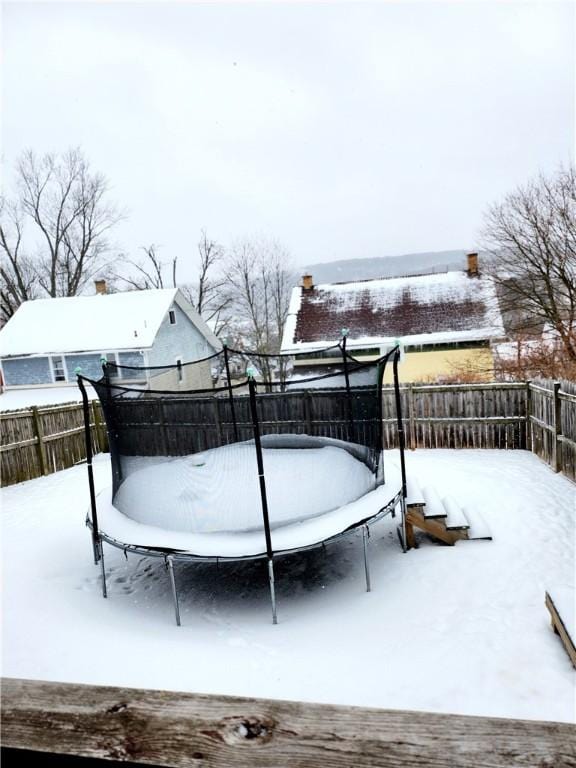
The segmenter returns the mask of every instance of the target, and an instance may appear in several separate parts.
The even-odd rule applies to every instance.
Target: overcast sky
[[[118,245],[134,255],[141,244],[160,243],[163,258],[192,256],[201,228],[223,243],[256,233],[277,238],[288,248],[297,264],[334,259],[475,247],[484,207],[539,171],[549,172],[572,159],[574,151],[575,11],[574,3],[445,2],[404,2],[101,3],[3,3],[2,152],[4,183],[10,181],[15,158],[27,146],[41,152],[81,145],[93,166],[108,176],[114,198],[129,209],[129,219],[117,232]]]

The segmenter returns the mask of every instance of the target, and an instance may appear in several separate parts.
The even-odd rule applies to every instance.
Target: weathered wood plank
[[[210,768],[338,768],[342,766],[394,768],[512,768],[516,766],[576,767],[576,736],[574,727],[568,724],[349,707],[283,701],[20,680],[4,679],[2,701],[3,745],[7,747],[163,766],[206,766]]]

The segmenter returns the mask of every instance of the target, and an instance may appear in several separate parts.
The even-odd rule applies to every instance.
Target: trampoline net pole
[[[90,500],[92,531],[93,545],[96,564],[101,557],[101,550],[99,546],[99,534],[95,490],[92,461],[93,457],[92,446],[88,395],[83,381],[79,374],[77,380],[81,393],[83,409],[84,429],[86,453]]]
[[[256,394],[256,384],[253,378],[249,378],[249,391],[250,407],[253,429],[258,471],[266,546],[268,563],[268,572],[269,584],[272,607],[272,614],[273,624],[277,624],[277,616],[274,573],[273,556],[269,518],[268,506],[260,431],[258,416]]]
[[[396,408],[401,471],[402,485],[402,526],[403,530],[404,544],[406,543],[406,505],[407,489],[405,459],[405,438],[402,411],[401,397],[399,384],[398,365],[401,350],[397,349],[394,355],[393,362],[393,367],[394,387]]]
[[[343,362],[343,369],[345,381],[346,393],[346,409],[349,432],[348,438],[350,442],[355,442],[354,429],[354,424],[352,402],[352,398],[350,386],[350,379],[348,362],[346,346],[347,346],[347,331],[343,331],[343,335],[341,347]]]
[[[223,351],[229,398],[233,425],[234,439],[238,443],[238,432],[235,408],[234,397],[231,382],[229,363],[228,349],[227,345],[223,345]]]

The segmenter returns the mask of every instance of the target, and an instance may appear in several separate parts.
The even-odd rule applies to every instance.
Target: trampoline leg
[[[363,538],[364,562],[365,567],[366,587],[366,591],[369,592],[371,591],[370,573],[369,569],[368,552],[368,542],[369,532],[367,526],[362,526]]]
[[[274,574],[273,561],[271,557],[268,561],[268,570],[270,591],[272,608],[272,616],[273,624],[277,624],[276,596],[275,593],[275,581]]]
[[[172,556],[167,556],[167,563],[170,579],[171,585],[174,604],[175,615],[176,621],[177,626],[181,626],[179,607],[177,590],[174,571],[173,560]]]
[[[99,548],[99,541],[97,537],[93,536],[92,537],[92,544],[93,548],[94,564],[98,565],[100,559]]]
[[[107,590],[106,579],[105,566],[103,552],[103,544],[102,539],[99,539],[98,547],[99,553],[99,558],[101,566],[102,588],[103,597],[107,599]]]

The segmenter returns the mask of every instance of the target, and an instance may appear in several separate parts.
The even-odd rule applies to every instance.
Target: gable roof
[[[282,345],[282,353],[310,351],[339,342],[344,327],[348,329],[348,347],[391,344],[399,338],[405,343],[420,344],[480,340],[504,337],[504,330],[493,283],[489,278],[469,277],[464,271],[447,273],[318,285],[308,290],[298,287],[293,289]]]
[[[111,350],[145,349],[151,347],[162,322],[171,306],[175,303],[185,312],[191,321],[212,346],[219,349],[221,344],[206,324],[184,298],[178,289],[153,289],[147,290],[73,297],[42,299],[24,302],[0,333],[0,355],[4,357],[42,354],[84,352],[100,352]]]

